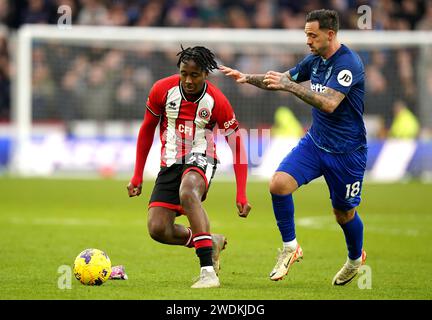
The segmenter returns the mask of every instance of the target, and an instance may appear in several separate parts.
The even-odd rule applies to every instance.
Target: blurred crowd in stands
[[[372,30],[432,30],[432,0],[195,0],[26,0],[16,1],[0,0],[0,120],[10,120],[11,98],[11,81],[15,74],[9,38],[22,24],[57,24],[59,17],[57,10],[60,5],[68,5],[72,10],[72,25],[95,25],[157,27],[238,28],[267,29],[304,29],[305,14],[311,10],[323,8],[336,9],[340,14],[341,29],[357,29],[358,14],[357,7],[368,4],[372,9]],[[33,104],[35,117],[41,119],[56,117],[60,119],[138,119],[142,117],[145,98],[153,82],[160,78],[176,72],[177,52],[124,51],[115,49],[97,48],[62,47],[45,43],[35,46],[33,53]],[[402,100],[418,117],[418,95],[415,63],[419,53],[415,47],[388,51],[380,50],[360,52],[366,67],[367,84],[366,113],[382,116],[384,128],[389,128],[395,103]],[[235,105],[238,118],[249,127],[271,125],[276,107],[288,104],[302,123],[310,122],[310,110],[293,97],[282,93],[277,96],[278,101],[271,108],[263,108],[269,100],[269,93],[249,86],[234,86],[237,91],[231,94],[242,95],[241,105]],[[284,71],[293,66],[300,56],[286,55],[269,62],[261,56],[245,55],[221,50],[216,52],[223,63],[247,72],[261,73],[270,69]],[[216,75],[213,79],[224,90],[229,99],[234,85],[222,77]],[[430,67],[425,81],[432,97],[432,70]],[[253,118],[248,118],[255,105],[260,106],[258,113],[253,113]],[[95,104],[104,108],[92,108]]]

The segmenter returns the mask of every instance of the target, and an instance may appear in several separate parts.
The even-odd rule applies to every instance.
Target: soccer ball
[[[98,249],[91,248],[83,251],[77,256],[74,262],[74,274],[77,280],[86,285],[100,285],[104,283],[110,277],[111,271],[111,262],[109,258],[106,253]]]

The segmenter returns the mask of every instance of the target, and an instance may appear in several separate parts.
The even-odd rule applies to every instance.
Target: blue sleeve
[[[299,83],[302,82],[310,80],[311,69],[311,65],[313,60],[313,55],[309,55],[306,57],[293,68],[288,71],[291,77],[294,81]]]
[[[341,59],[334,65],[334,69],[326,85],[328,87],[347,95],[351,88],[352,87],[364,79],[364,70],[362,64],[357,60],[351,57],[348,59]]]

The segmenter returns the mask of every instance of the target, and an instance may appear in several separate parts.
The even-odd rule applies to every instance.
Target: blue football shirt
[[[329,59],[326,60],[320,56],[310,54],[293,68],[288,71],[295,82],[302,82],[310,80],[311,91],[322,92],[328,87],[343,93],[345,97],[333,113],[329,114],[322,111],[316,108],[312,109],[313,119],[312,125],[308,132],[315,144],[320,148],[333,153],[347,153],[367,146],[366,137],[366,132],[363,119],[365,86],[364,81],[364,67],[362,62],[357,54],[343,44]]]

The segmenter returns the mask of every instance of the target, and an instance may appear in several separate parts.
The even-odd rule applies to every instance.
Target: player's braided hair
[[[185,49],[181,46],[182,51],[176,54],[180,56],[176,67],[180,67],[181,62],[185,63],[190,60],[193,60],[197,65],[201,67],[202,70],[208,73],[213,70],[218,68],[217,62],[215,60],[215,54],[205,47],[201,46],[189,47]]]

